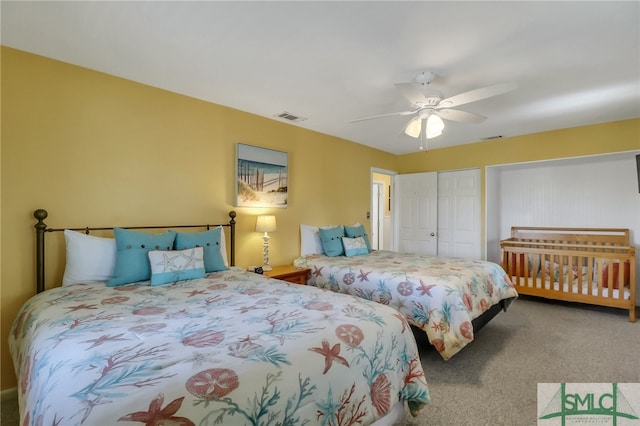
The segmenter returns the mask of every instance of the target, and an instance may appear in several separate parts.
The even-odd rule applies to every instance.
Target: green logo
[[[613,425],[616,426],[618,418],[625,418],[637,421],[638,417],[625,396],[620,390],[617,383],[612,383],[610,392],[606,388],[603,392],[601,387],[595,392],[593,388],[586,392],[583,385],[581,392],[568,392],[565,383],[561,383],[559,388],[555,393],[543,411],[543,415],[539,417],[539,420],[543,420],[555,418],[560,418],[562,426],[565,426],[567,418],[577,416],[588,416],[583,419],[587,423],[592,423],[589,418],[593,419],[594,416],[606,416],[610,417]]]

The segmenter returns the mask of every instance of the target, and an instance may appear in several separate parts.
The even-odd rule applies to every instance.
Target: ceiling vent
[[[503,137],[502,135],[497,135],[495,136],[487,137],[482,140],[488,140],[499,139]]]
[[[285,111],[281,113],[276,115],[276,117],[287,120],[287,121],[298,122],[305,121],[306,119],[307,118],[297,116],[292,114]]]

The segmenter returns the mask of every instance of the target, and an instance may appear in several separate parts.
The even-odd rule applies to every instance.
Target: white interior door
[[[417,253],[433,255],[437,255],[438,251],[437,229],[438,219],[438,176],[436,172],[396,175],[393,181],[395,187],[394,194],[395,223],[396,229],[394,247],[396,251]]]
[[[438,173],[438,255],[450,257],[461,257],[471,259],[481,259],[481,210],[480,169],[471,169],[462,171],[442,172]]]

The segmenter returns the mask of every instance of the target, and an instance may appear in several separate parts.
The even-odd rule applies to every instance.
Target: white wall
[[[636,247],[636,270],[640,272],[640,197],[635,156],[638,152],[615,154],[493,167],[487,168],[487,241],[492,243],[487,248],[487,259],[500,264],[499,240],[510,237],[510,226],[587,227],[630,228],[632,242]],[[640,280],[640,273],[636,273],[636,289]]]

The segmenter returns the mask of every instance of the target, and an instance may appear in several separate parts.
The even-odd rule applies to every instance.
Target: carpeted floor
[[[537,424],[537,383],[581,382],[588,383],[640,383],[640,322],[630,324],[626,311],[531,299],[522,297],[512,304],[508,312],[500,314],[476,335],[476,340],[446,363],[427,342],[424,333],[416,333],[422,360],[433,401],[416,417],[406,416],[401,426],[497,425],[524,426]],[[17,402],[12,399],[1,401],[1,426],[18,426]]]

